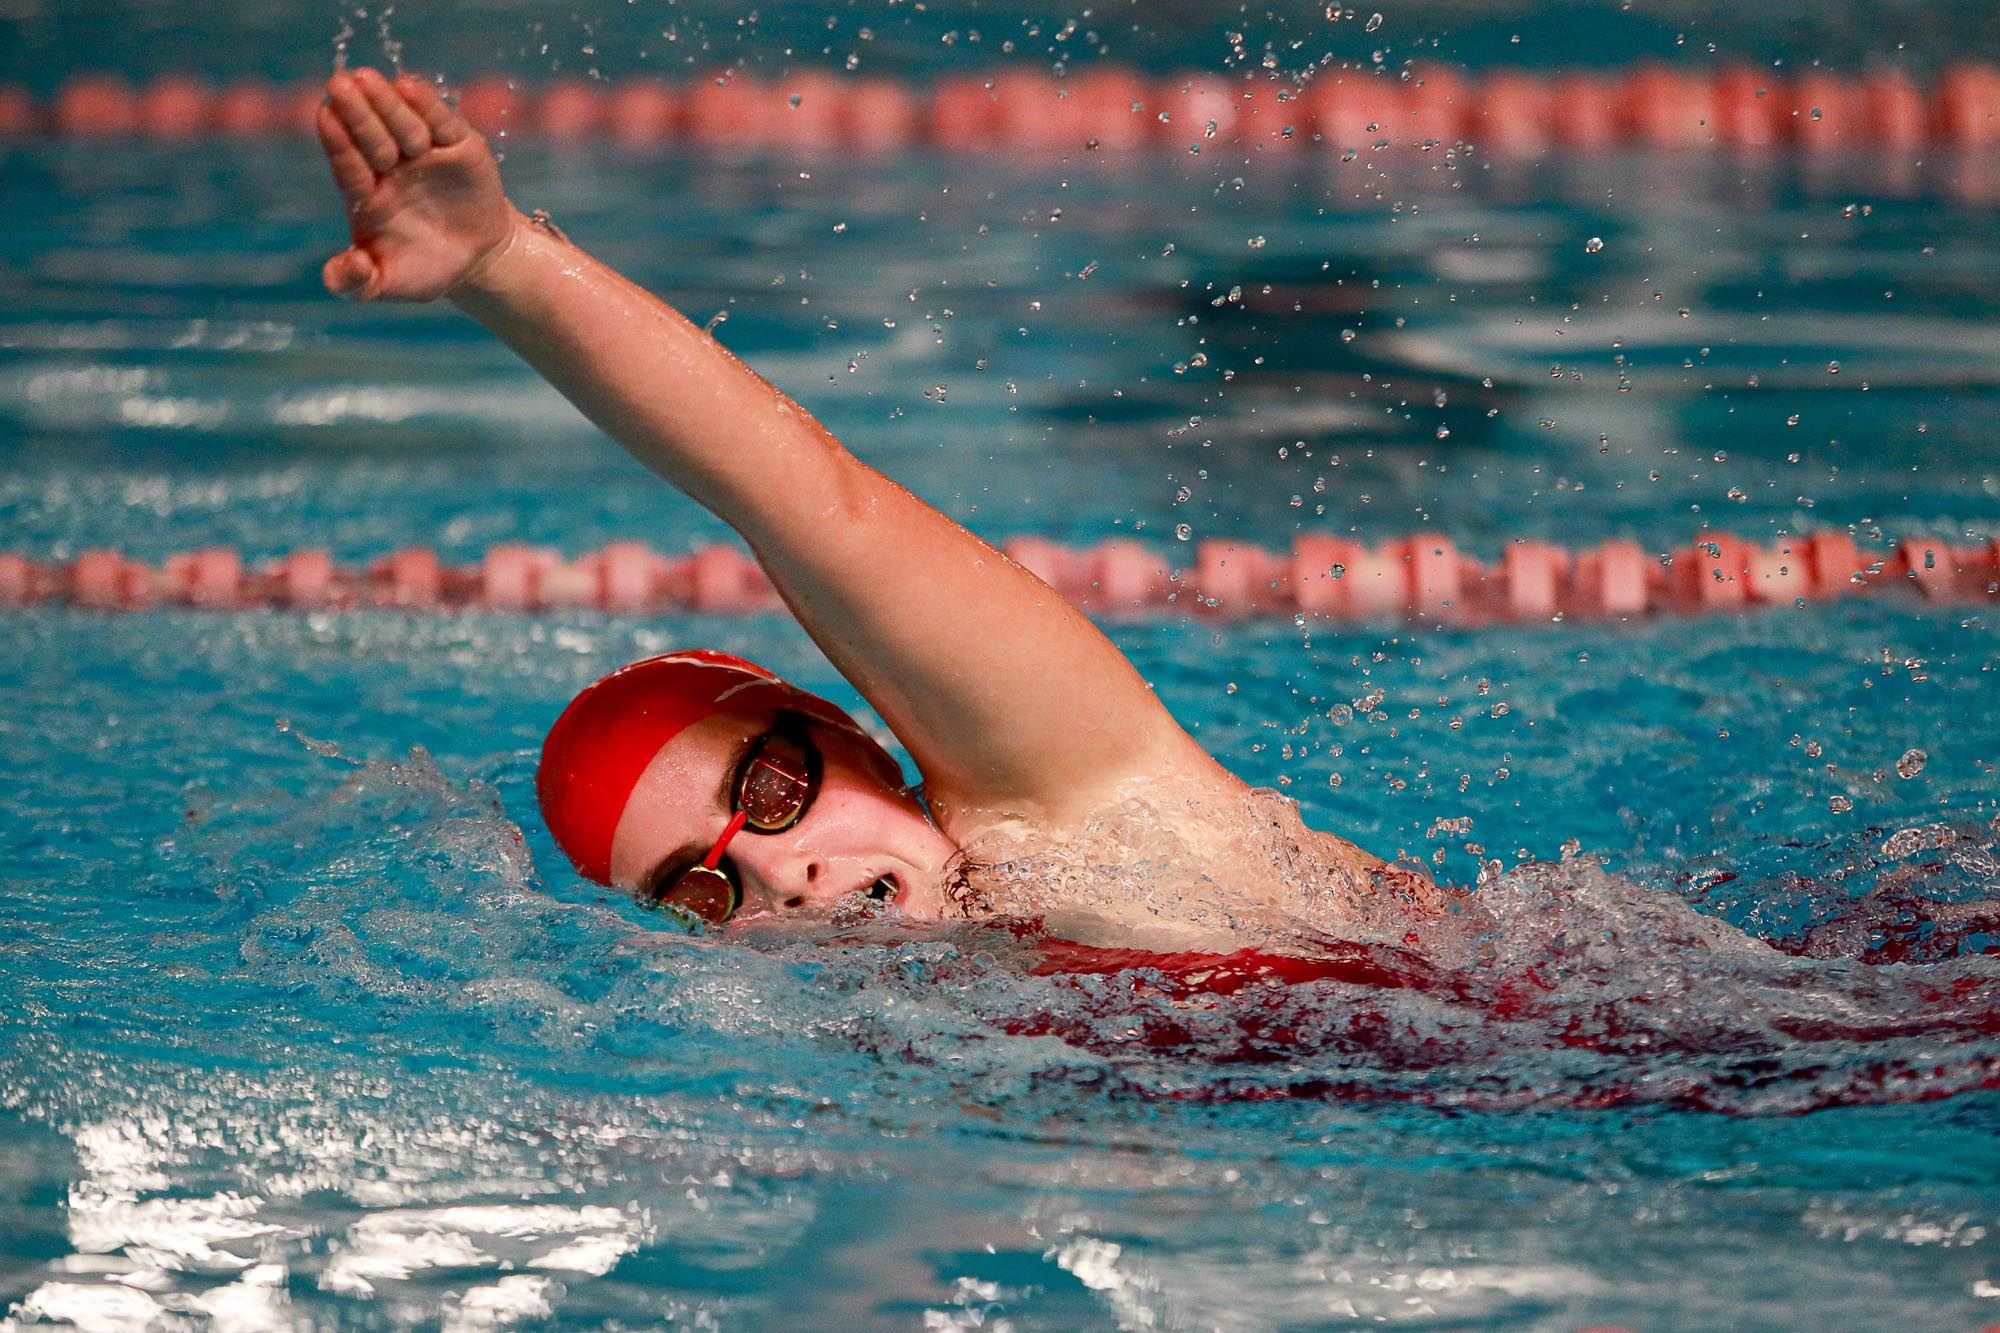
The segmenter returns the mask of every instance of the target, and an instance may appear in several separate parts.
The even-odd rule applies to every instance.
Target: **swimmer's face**
[[[903,787],[895,761],[865,737],[797,715],[763,711],[716,714],[690,725],[663,746],[638,780],[616,831],[611,852],[611,882],[630,891],[647,891],[704,857],[731,820],[732,784],[750,750],[780,725],[800,726],[821,757],[821,780],[801,819],[779,833],[759,834],[746,829],[728,842],[724,862],[742,888],[742,903],[736,919],[826,910],[855,897],[884,895],[880,880],[893,885],[893,900],[909,917],[934,918],[945,914],[940,879],[957,847],[931,824],[917,799]]]

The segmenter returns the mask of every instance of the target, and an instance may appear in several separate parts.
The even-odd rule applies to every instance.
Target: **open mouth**
[[[900,889],[893,876],[885,874],[875,880],[863,890],[865,896],[877,902],[894,903],[900,895]]]

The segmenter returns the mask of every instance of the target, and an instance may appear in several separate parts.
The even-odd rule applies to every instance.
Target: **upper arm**
[[[897,733],[922,769],[930,796],[943,812],[983,809],[1060,820],[1089,812],[1123,779],[1158,776],[1227,777],[1184,731],[1127,659],[1088,618],[1032,574],[893,482],[840,450],[825,524],[810,532],[748,524],[745,531],[789,605],[824,651]]]

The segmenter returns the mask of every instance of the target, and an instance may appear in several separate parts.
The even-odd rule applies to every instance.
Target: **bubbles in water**
[[[1176,524],[1175,531],[1176,539],[1184,542],[1190,540],[1192,535],[1192,526],[1186,523]]]
[[[1895,762],[1895,770],[1899,778],[1907,780],[1915,777],[1922,772],[1928,761],[1928,753],[1920,748],[1910,748]]]
[[[344,13],[339,20],[339,25],[334,40],[334,70],[344,72],[347,68],[347,50],[355,35],[355,30]]]
[[[1383,15],[1379,12],[1372,12],[1364,25],[1364,31],[1372,33],[1380,29],[1384,20]]]
[[[1585,241],[1584,249],[1587,254],[1594,254],[1601,252],[1604,248],[1604,243],[1601,237],[1593,236]]]
[[[1342,343],[1351,343],[1357,336],[1356,330],[1349,328],[1343,328],[1339,336]]]
[[[1851,799],[1843,795],[1833,795],[1828,802],[1828,808],[1832,813],[1842,814],[1851,812],[1853,808],[1853,803]]]

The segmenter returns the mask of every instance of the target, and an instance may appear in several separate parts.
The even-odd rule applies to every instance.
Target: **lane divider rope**
[[[1972,62],[1949,65],[1925,88],[1893,69],[1853,75],[1730,67],[1709,70],[1647,62],[1622,72],[1537,72],[1430,65],[1400,76],[1328,67],[1302,85],[1229,74],[1151,75],[1100,65],[1058,79],[1023,71],[944,76],[928,84],[810,70],[768,80],[745,76],[603,81],[560,79],[535,87],[487,76],[458,85],[458,102],[481,131],[646,146],[673,143],[740,151],[877,152],[919,147],[978,153],[1186,148],[1207,142],[1271,148],[1315,144],[1341,151],[1469,143],[1502,156],[1618,147],[1849,150],[1979,149],[2000,146],[2000,69]],[[46,101],[17,85],[0,85],[0,135],[141,136],[162,140],[310,131],[321,88],[240,80],[221,87],[189,75],[164,75],[138,87],[110,73],[73,75]]]
[[[1372,546],[1340,536],[1303,535],[1286,552],[1219,540],[1201,541],[1179,567],[1138,541],[1117,539],[1081,549],[1027,536],[1004,543],[1005,553],[1086,612],[1108,616],[1181,613],[1229,618],[1288,617],[1474,624],[1633,619],[1742,610],[1902,589],[1928,602],[1962,604],[2000,601],[2000,539],[1964,547],[1916,538],[1865,551],[1845,532],[1820,531],[1763,545],[1724,533],[1705,532],[1677,551],[1652,555],[1633,540],[1614,540],[1575,550],[1531,539],[1510,543],[1491,564],[1462,553],[1448,537],[1422,533]],[[338,566],[324,549],[301,549],[254,565],[231,547],[215,546],[173,555],[157,566],[106,549],[48,562],[0,553],[0,609],[57,605],[129,612],[163,605],[225,610],[345,611],[377,608],[512,611],[591,608],[618,615],[680,611],[759,615],[784,609],[763,571],[742,548],[719,543],[673,558],[633,541],[574,557],[526,544],[497,544],[471,564],[449,565],[429,548],[412,545],[359,567]]]

